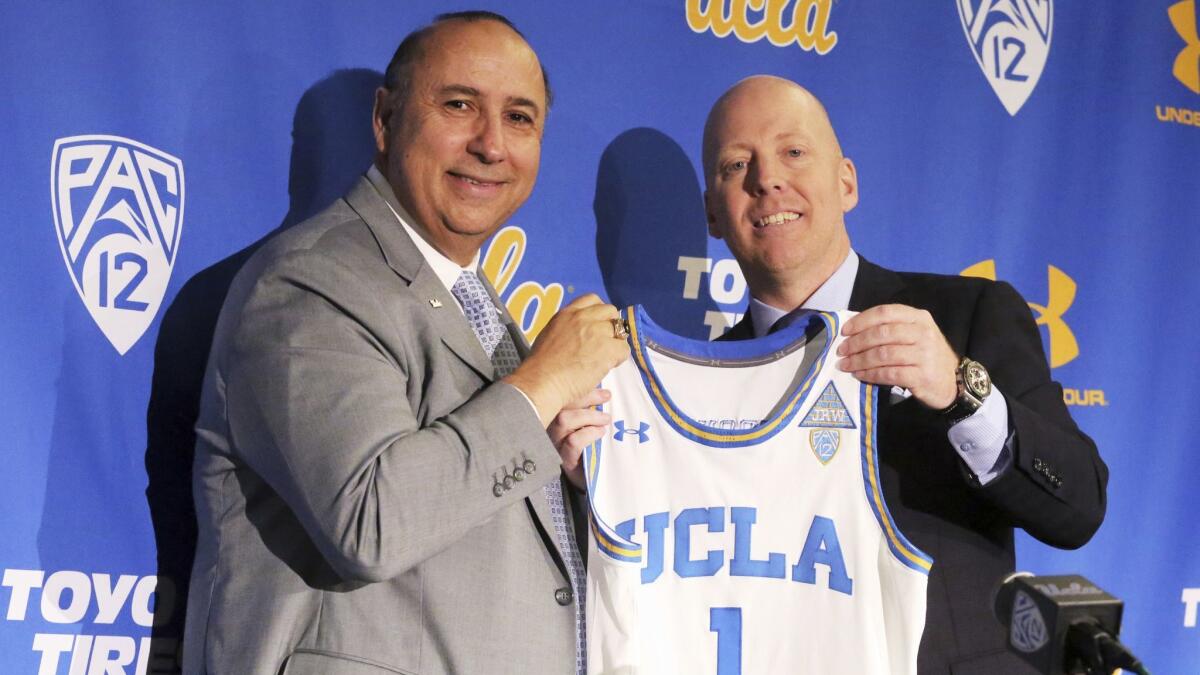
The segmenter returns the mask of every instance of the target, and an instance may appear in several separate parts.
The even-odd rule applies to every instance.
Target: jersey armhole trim
[[[906,566],[928,576],[934,560],[910,542],[899,530],[887,507],[879,480],[877,437],[878,387],[862,382],[860,394],[860,409],[863,481],[867,500],[887,542],[890,551],[897,560]]]
[[[589,524],[598,550],[617,561],[629,563],[640,563],[642,558],[641,546],[620,536],[601,516],[602,505],[598,508],[597,501],[601,477],[600,472],[600,463],[603,447],[603,436],[584,449],[585,476],[588,490],[589,516]],[[605,406],[599,405],[597,409],[603,411]]]

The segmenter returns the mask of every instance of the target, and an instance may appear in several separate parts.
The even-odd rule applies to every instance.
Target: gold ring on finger
[[[616,318],[614,319],[610,319],[613,329],[613,337],[624,341],[629,335],[628,325],[624,319]]]

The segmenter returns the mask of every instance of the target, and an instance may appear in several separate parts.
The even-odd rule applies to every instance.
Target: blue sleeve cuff
[[[1010,466],[1015,442],[1015,435],[1009,432],[1007,402],[999,389],[994,388],[992,393],[975,413],[952,426],[948,432],[949,441],[978,480],[981,485],[985,485],[1003,473]]]

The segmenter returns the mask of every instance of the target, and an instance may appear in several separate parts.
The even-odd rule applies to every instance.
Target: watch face
[[[982,365],[976,362],[972,361],[967,363],[963,373],[964,383],[967,390],[975,396],[979,398],[985,397],[990,393],[991,385],[989,375]]]

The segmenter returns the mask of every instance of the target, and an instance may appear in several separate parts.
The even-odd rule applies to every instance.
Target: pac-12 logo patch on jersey
[[[1009,114],[1015,116],[1036,87],[1049,53],[1052,32],[1053,0],[957,0],[962,27],[977,62],[987,80]]]
[[[840,446],[841,434],[839,430],[835,429],[822,429],[812,429],[809,434],[810,447],[819,460],[824,464],[828,464],[833,458]]]
[[[53,148],[51,172],[51,198],[57,236],[67,269],[80,297],[95,322],[119,354],[125,354],[146,331],[158,311],[176,260],[183,222],[184,200],[184,166],[178,158],[136,141],[116,136],[88,135],[58,139]]]

